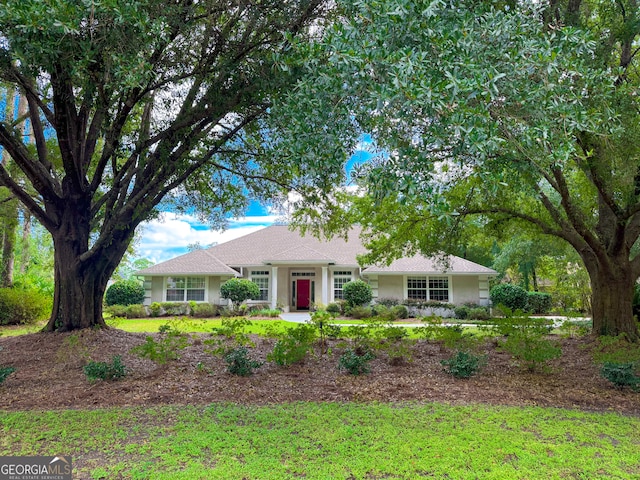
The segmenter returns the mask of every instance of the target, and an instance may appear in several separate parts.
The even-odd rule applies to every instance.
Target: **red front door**
[[[310,289],[311,281],[307,279],[298,279],[297,282],[297,296],[296,305],[297,309],[309,309],[310,305]]]

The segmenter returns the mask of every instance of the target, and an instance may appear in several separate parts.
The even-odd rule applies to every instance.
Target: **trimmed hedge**
[[[123,280],[113,283],[107,290],[105,296],[105,302],[107,306],[116,305],[123,305],[125,306],[137,304],[142,304],[144,300],[145,290],[143,285],[137,281],[133,280]]]
[[[350,307],[363,306],[367,305],[373,300],[373,294],[371,286],[362,280],[356,280],[354,281],[350,281],[343,285],[343,292],[344,298]]]
[[[519,310],[525,311],[527,309],[528,295],[526,290],[516,285],[506,283],[502,283],[493,287],[490,292],[490,297],[494,306],[498,306],[502,305],[514,311]]]
[[[550,294],[541,292],[527,292],[527,310],[532,313],[537,314],[546,314],[551,310],[552,306],[552,298]]]
[[[220,288],[221,298],[230,299],[234,304],[238,304],[250,299],[257,299],[260,295],[260,289],[257,284],[250,280],[234,278],[223,283]]]

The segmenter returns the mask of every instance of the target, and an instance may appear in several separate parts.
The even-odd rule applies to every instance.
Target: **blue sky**
[[[204,247],[214,243],[222,243],[256,231],[271,225],[281,217],[275,215],[266,207],[256,202],[252,202],[242,218],[230,218],[229,226],[224,232],[212,230],[194,216],[186,215],[178,215],[172,212],[164,212],[161,219],[144,223],[139,230],[139,239],[136,245],[136,256],[146,258],[156,263],[167,260],[188,252],[188,245],[198,243]],[[346,172],[351,172],[354,166],[367,161],[373,155],[369,152],[371,143],[371,138],[365,135],[360,145],[345,165]]]

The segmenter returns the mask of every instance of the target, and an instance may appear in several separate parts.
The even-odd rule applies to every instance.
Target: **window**
[[[449,302],[449,281],[448,277],[429,276],[430,277],[409,276],[407,279],[407,298],[413,300],[434,301]]]
[[[445,302],[449,302],[449,283],[447,277],[429,277],[429,300]]]
[[[267,301],[269,298],[269,281],[270,271],[251,271],[251,280],[258,285],[260,289],[260,293],[259,298],[253,300]]]
[[[428,300],[427,281],[426,277],[407,277],[407,298],[414,300]]]
[[[333,273],[334,283],[334,300],[339,300],[344,299],[343,285],[352,280],[352,272],[348,271],[336,271]]]
[[[166,285],[166,301],[171,302],[201,301],[205,301],[205,292],[206,284],[205,277],[168,277]]]

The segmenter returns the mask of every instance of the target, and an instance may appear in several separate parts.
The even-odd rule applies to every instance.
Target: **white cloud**
[[[212,230],[193,216],[187,215],[180,215],[170,212],[164,212],[159,219],[146,222],[141,225],[140,241],[136,246],[137,256],[147,258],[157,263],[188,252],[188,245],[198,243],[203,246],[218,243],[222,243],[254,232],[274,223],[276,216],[260,216],[236,218],[230,220],[228,229],[224,231],[218,231]]]

